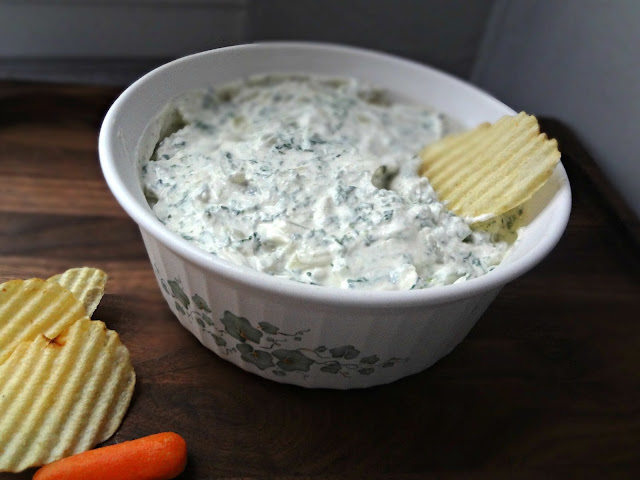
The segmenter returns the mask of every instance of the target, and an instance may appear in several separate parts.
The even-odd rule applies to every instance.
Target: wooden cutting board
[[[139,379],[132,404],[119,431],[107,444],[167,430],[179,432],[189,442],[189,464],[181,479],[239,478],[314,479],[347,478],[538,478],[554,472],[572,478],[608,477],[612,470],[633,476],[640,466],[640,257],[638,224],[570,133],[558,122],[542,122],[560,142],[573,190],[574,208],[566,234],[552,254],[534,270],[506,287],[463,343],[429,370],[386,386],[359,391],[308,390],[279,384],[248,374],[205,349],[173,317],[160,295],[137,228],[110,195],[101,174],[97,156],[97,137],[102,117],[120,90],[109,88],[0,82],[0,282],[11,278],[46,277],[73,266],[92,265],[108,271],[107,293],[94,316],[119,332],[130,352]],[[33,471],[0,475],[2,479],[29,479]]]

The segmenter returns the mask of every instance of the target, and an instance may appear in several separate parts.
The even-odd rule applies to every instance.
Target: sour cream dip
[[[299,282],[350,289],[407,290],[459,282],[485,274],[501,262],[511,246],[503,241],[493,242],[489,233],[475,230],[441,204],[426,178],[417,175],[420,149],[448,133],[454,122],[429,108],[390,100],[385,93],[356,80],[292,75],[253,77],[230,85],[186,94],[174,100],[171,109],[179,120],[173,132],[159,141],[151,157],[140,162],[140,179],[148,201],[158,219],[171,230],[206,251],[228,261]]]

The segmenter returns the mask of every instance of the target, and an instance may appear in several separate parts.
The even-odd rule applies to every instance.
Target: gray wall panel
[[[633,0],[567,0],[555,2],[540,0],[497,0],[473,74],[472,80],[514,108],[559,119],[574,129],[606,174],[640,217],[640,136],[637,132],[640,106],[640,2]]]
[[[251,36],[256,39],[298,39],[337,42],[377,49],[421,61],[464,78],[469,77],[494,0],[272,0],[266,1],[254,0],[251,14]]]

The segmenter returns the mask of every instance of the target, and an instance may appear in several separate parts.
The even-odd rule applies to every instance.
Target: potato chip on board
[[[34,278],[26,280],[11,280],[0,285],[0,366],[20,342],[32,340],[42,334],[50,338],[54,338],[76,321],[86,315],[84,306],[76,297],[65,288],[56,283]]]
[[[60,274],[54,275],[47,280],[55,282],[70,290],[85,306],[87,316],[91,317],[98,305],[104,294],[107,278],[107,274],[103,271],[99,269],[90,267],[81,267],[77,268],[72,268]]]
[[[451,211],[473,223],[502,214],[524,203],[548,180],[560,158],[556,141],[541,133],[535,117],[522,112],[515,116],[504,116],[493,124],[484,123],[469,131],[446,137],[442,140],[426,147],[420,153],[422,164],[418,173],[426,176],[439,197]]]
[[[88,450],[113,435],[123,419],[131,399],[135,384],[135,375],[127,348],[121,343],[117,333],[107,329],[103,322],[91,321],[86,317],[77,321],[65,331],[51,338],[41,333],[35,340],[21,342],[0,367],[0,465],[0,471],[18,472],[30,467],[42,465],[73,454]]]

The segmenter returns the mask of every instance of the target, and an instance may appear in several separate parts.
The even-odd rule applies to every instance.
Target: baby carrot
[[[125,442],[91,450],[56,461],[42,467],[33,475],[33,480],[168,480],[180,474],[186,466],[187,456],[186,442],[180,435],[170,432],[156,434]]]

